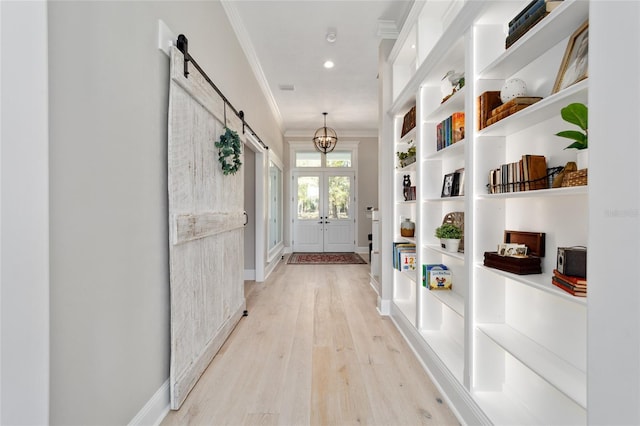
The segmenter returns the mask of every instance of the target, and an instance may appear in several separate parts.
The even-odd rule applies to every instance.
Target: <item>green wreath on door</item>
[[[239,169],[242,164],[240,157],[242,150],[242,144],[237,132],[225,127],[225,133],[221,135],[219,140],[215,142],[215,146],[219,149],[219,155],[218,159],[224,175],[235,174]],[[228,161],[228,157],[232,157],[230,161]]]

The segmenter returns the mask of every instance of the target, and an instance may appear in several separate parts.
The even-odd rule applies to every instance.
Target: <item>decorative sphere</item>
[[[514,98],[519,97],[527,96],[527,89],[526,84],[523,80],[519,79],[510,79],[505,81],[500,93],[501,102],[505,103]]]

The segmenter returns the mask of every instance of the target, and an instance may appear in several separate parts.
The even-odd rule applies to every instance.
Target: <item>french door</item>
[[[353,252],[355,248],[355,173],[351,171],[318,171],[314,172],[293,172],[293,209],[292,213],[293,223],[293,250],[299,252]]]

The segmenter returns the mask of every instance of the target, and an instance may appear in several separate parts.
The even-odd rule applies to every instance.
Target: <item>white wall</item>
[[[588,272],[589,285],[588,308],[588,422],[592,425],[640,425],[640,315],[640,291],[637,266],[640,259],[640,177],[639,173],[640,147],[638,140],[640,129],[638,98],[640,94],[640,83],[636,77],[640,74],[640,2],[597,0],[590,4],[589,91],[589,217]]]
[[[47,2],[10,2],[2,1],[0,5],[0,50],[1,54],[0,83],[0,230],[1,237],[0,263],[0,425],[24,424],[40,425],[48,423],[49,407],[49,278],[47,119]]]
[[[167,154],[168,57],[156,47],[158,19],[162,19],[175,34],[185,33],[189,40],[189,51],[237,109],[245,110],[248,123],[271,148],[282,153],[282,136],[218,1],[49,2],[50,110],[51,285],[51,424],[128,424],[169,376],[169,277],[168,273]]]
[[[357,247],[369,247],[368,235],[371,233],[372,225],[371,218],[366,217],[366,206],[378,207],[378,138],[360,138],[358,157],[358,180],[357,184],[358,192],[357,212],[358,218]]]

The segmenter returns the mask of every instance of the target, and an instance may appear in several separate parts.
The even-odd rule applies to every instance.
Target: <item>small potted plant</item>
[[[407,152],[396,152],[396,154],[399,160],[399,164],[401,168],[403,168],[415,162],[416,158],[416,148],[417,147],[413,146],[409,148]]]
[[[435,236],[441,240],[444,245],[446,250],[450,252],[457,252],[459,248],[460,241],[462,237],[463,233],[461,228],[451,223],[444,223],[435,230]]]
[[[581,103],[572,103],[561,109],[561,115],[564,120],[579,127],[580,130],[567,130],[556,133],[556,136],[562,137],[575,141],[564,149],[574,149],[578,150],[578,169],[587,168],[588,164],[588,109],[586,105]]]

